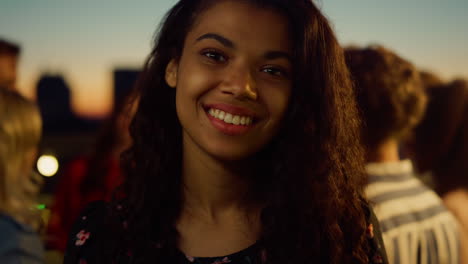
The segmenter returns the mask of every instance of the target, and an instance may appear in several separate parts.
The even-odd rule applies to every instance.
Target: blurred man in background
[[[447,209],[435,192],[426,187],[415,175],[411,161],[400,156],[400,144],[411,135],[414,129],[424,116],[427,99],[421,84],[419,73],[413,65],[386,48],[379,46],[372,46],[367,48],[350,48],[346,50],[346,60],[355,81],[359,106],[362,112],[365,126],[362,134],[367,153],[367,164],[366,169],[369,176],[366,192],[367,197],[374,206],[375,214],[379,219],[389,263],[413,264],[418,263],[460,263],[460,245],[461,233],[457,227],[458,223],[454,217]]]
[[[18,61],[20,53],[20,47],[13,43],[7,41],[3,39],[0,39],[0,87],[12,90],[16,90],[17,68]]]

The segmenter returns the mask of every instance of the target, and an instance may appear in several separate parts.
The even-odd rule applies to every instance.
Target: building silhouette
[[[43,121],[43,128],[45,133],[53,133],[74,132],[92,130],[96,129],[97,123],[96,121],[83,119],[77,116],[72,110],[71,106],[70,89],[67,83],[63,77],[59,75],[44,74],[39,80],[37,84],[37,100]]]

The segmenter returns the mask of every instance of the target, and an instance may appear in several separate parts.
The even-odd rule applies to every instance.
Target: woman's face
[[[292,46],[287,20],[280,14],[269,9],[262,9],[242,1],[220,1],[199,16],[186,38],[180,59],[171,61],[166,68],[166,82],[176,89],[176,109],[183,131],[184,151],[208,154],[222,160],[240,160],[250,156],[264,147],[275,135],[280,127],[282,119],[288,106],[292,85]]]

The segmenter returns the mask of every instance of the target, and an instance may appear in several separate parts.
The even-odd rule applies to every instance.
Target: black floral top
[[[102,264],[97,259],[101,249],[98,245],[98,241],[102,239],[102,224],[105,223],[105,213],[107,209],[107,205],[103,202],[95,202],[88,206],[76,222],[71,232],[65,255],[64,264],[93,264],[97,263]],[[224,256],[216,257],[198,257],[188,256],[177,250],[177,255],[167,263],[202,264],[222,264],[226,263],[237,264],[257,264],[266,263],[266,256],[265,252],[257,243],[247,248],[236,253]],[[367,230],[367,236],[369,241],[370,251],[369,256],[370,264],[388,264],[388,263],[378,222],[373,212],[370,212],[369,223]],[[132,263],[132,252],[127,252],[126,254],[119,256],[117,261],[111,264],[127,264]],[[121,224],[126,225],[125,220]],[[153,247],[158,248],[157,243]]]

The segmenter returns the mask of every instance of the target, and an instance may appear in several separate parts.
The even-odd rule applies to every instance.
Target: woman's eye
[[[288,75],[286,71],[282,69],[274,67],[265,67],[267,68],[263,68],[262,71],[268,74],[279,77],[288,77]]]
[[[204,51],[203,50],[202,55],[210,59],[211,60],[218,62],[223,62],[227,61],[226,55],[225,57],[222,53],[221,53],[217,51],[211,50],[207,50],[209,51]]]

